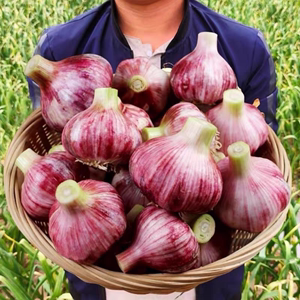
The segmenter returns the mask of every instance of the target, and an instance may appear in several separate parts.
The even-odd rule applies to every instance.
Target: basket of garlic
[[[145,59],[131,59],[121,63],[113,76],[109,62],[95,55],[79,55],[54,63],[36,55],[28,64],[25,73],[40,85],[42,108],[34,111],[24,122],[15,135],[6,154],[4,170],[4,185],[9,210],[16,224],[28,240],[47,257],[60,266],[87,282],[98,284],[110,289],[124,290],[135,294],[182,292],[231,271],[249,260],[259,252],[279,230],[286,217],[290,197],[291,177],[290,165],[284,148],[257,108],[244,102],[244,95],[237,87],[233,71],[215,50],[211,50],[226,70],[214,84],[213,93],[193,90],[194,96],[187,92],[182,77],[180,64],[188,64],[195,55],[201,56],[201,42],[195,50],[176,64],[169,75],[152,65]],[[168,106],[171,91],[184,101]],[[201,112],[194,103],[196,98],[200,104],[212,105],[206,113]],[[215,39],[215,36],[199,34],[199,39]],[[135,70],[133,75],[127,70]]]

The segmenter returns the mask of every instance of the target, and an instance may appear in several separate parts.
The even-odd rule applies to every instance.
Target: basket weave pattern
[[[263,248],[278,231],[285,220],[288,208],[281,212],[271,224],[261,233],[255,234],[239,230],[234,231],[230,255],[209,265],[180,274],[153,274],[139,275],[125,274],[111,271],[92,265],[81,265],[59,255],[56,251],[48,235],[48,224],[44,222],[35,222],[26,214],[21,204],[21,186],[24,178],[22,173],[15,167],[14,163],[19,154],[29,147],[39,154],[44,155],[52,146],[60,143],[60,134],[50,129],[45,123],[42,117],[40,108],[31,114],[22,125],[14,137],[7,152],[4,168],[4,183],[7,202],[11,214],[17,226],[30,242],[47,257],[60,266],[79,277],[86,282],[98,284],[110,289],[124,290],[132,293],[141,294],[151,293],[162,294],[170,293],[175,291],[180,292],[189,290],[202,283],[229,272],[234,269],[243,264],[254,256]],[[285,151],[279,140],[273,131],[269,127],[269,135],[268,142],[272,151],[271,155],[273,160],[281,170],[286,181],[291,185],[291,171],[289,162]]]

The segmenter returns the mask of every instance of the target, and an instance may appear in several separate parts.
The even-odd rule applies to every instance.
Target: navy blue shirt
[[[277,97],[276,78],[273,60],[262,34],[259,30],[246,26],[213,11],[195,0],[185,1],[185,14],[178,31],[161,58],[161,66],[173,64],[192,51],[196,45],[199,32],[208,31],[218,33],[218,50],[221,56],[230,64],[236,75],[239,86],[245,95],[245,102],[252,103],[257,98],[261,99],[259,109],[264,113],[267,123],[276,131],[278,127],[276,119]],[[103,4],[80,15],[68,22],[51,27],[45,30],[34,53],[39,54],[50,60],[55,61],[61,60],[70,56],[86,53],[94,53],[100,55],[109,61],[114,71],[121,61],[133,57],[133,53],[119,27],[117,17],[117,13],[114,1],[108,1]],[[28,78],[30,94],[34,108],[39,107],[39,88]]]

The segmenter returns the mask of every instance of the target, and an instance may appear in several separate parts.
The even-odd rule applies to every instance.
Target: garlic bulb
[[[251,232],[260,232],[265,229],[276,216],[288,205],[290,196],[290,190],[279,169],[273,162],[263,158],[250,156],[250,149],[248,145],[243,142],[236,142],[228,147],[228,157],[218,162],[218,166],[222,174],[224,184],[223,193],[221,199],[215,208],[215,212],[223,223],[232,228],[239,229]]]
[[[139,214],[136,220],[136,225],[134,239],[132,245],[125,251],[117,255],[118,263],[122,271],[126,273],[137,266],[146,266],[162,272],[177,273],[186,271],[196,267],[199,263],[199,246],[189,226],[178,218],[165,210],[154,206],[148,206]]]
[[[75,158],[64,151],[54,152],[45,156],[41,156],[35,153],[32,149],[28,148],[17,158],[16,163],[17,167],[24,173],[25,177],[22,185],[21,198],[22,205],[27,213],[33,218],[37,220],[48,221],[49,212],[55,200],[55,192],[58,185],[62,182],[68,179],[76,180],[80,179],[80,174],[86,173],[85,167],[75,162]]]
[[[109,62],[100,56],[93,54],[83,54],[70,57],[60,61],[54,62],[48,60],[39,55],[35,55],[28,63],[25,70],[25,75],[31,78],[39,85],[41,92],[41,102],[42,114],[45,121],[50,127],[58,131],[62,131],[67,122],[75,115],[89,107],[92,103],[95,88],[106,87],[111,86],[113,73]]]
[[[170,92],[170,83],[168,74],[151,63],[148,58],[138,57],[137,58],[129,59],[122,61],[117,68],[113,80],[113,87],[118,89],[121,100],[125,103],[129,103],[139,107],[145,110],[151,118],[155,118],[165,107],[167,103],[168,96]]]
[[[230,144],[239,141],[243,141],[249,145],[252,154],[267,140],[268,134],[268,127],[263,117],[258,109],[254,106],[244,102],[244,94],[239,90],[235,89],[231,89],[224,92],[223,98],[223,102],[211,109],[206,113],[207,117],[218,129],[220,133],[220,142],[222,145],[221,151],[227,155],[227,149]]]
[[[107,163],[114,164],[127,163],[133,151],[142,141],[141,135],[139,130],[135,124],[122,113],[122,104],[117,95],[117,90],[110,88],[100,88],[95,90],[95,95],[93,103],[88,109],[76,115],[68,122],[63,131],[62,136],[62,143],[65,149],[71,154],[82,161],[89,164],[102,164]]]
[[[217,48],[217,34],[210,32],[202,32],[198,34],[198,41],[194,50],[175,64],[172,70],[170,79],[171,85],[176,96],[185,101],[206,104],[212,104],[221,99],[225,90],[237,87],[237,81],[234,72],[227,62],[219,55]]]
[[[204,266],[218,260],[223,258],[230,254],[230,249],[232,240],[231,236],[232,230],[223,224],[215,218],[215,231],[213,235],[208,242],[199,244],[200,252],[200,258],[199,262],[200,266]]]
[[[216,127],[208,122],[196,118],[190,117],[180,132],[174,135],[152,139],[142,144],[135,150],[130,159],[129,166],[130,174],[135,184],[140,188],[142,192],[149,200],[154,202],[167,210],[175,212],[182,212],[203,213],[212,209],[220,199],[222,191],[222,180],[220,172],[210,153],[210,146],[213,138],[216,132]]]
[[[205,114],[200,111],[194,104],[185,102],[180,102],[170,107],[163,117],[158,127],[150,128],[145,128],[142,132],[142,136],[144,141],[160,136],[167,136],[172,135],[179,132],[183,127],[188,117],[195,117],[203,120],[207,120]]]
[[[51,209],[49,219],[49,235],[58,253],[66,257],[79,263],[93,263],[102,255],[109,250],[114,243],[121,238],[126,228],[126,218],[124,212],[124,207],[121,198],[113,187],[109,183],[92,180],[84,180],[78,183],[72,180],[63,181],[57,188],[56,193],[56,201]]]
[[[136,204],[139,204],[144,206],[148,203],[149,203],[148,199],[144,196],[138,187],[134,184],[128,171],[124,169],[121,169],[118,173],[117,172],[113,178],[112,183],[112,184],[116,189],[121,197],[123,201],[126,213],[130,211]]]

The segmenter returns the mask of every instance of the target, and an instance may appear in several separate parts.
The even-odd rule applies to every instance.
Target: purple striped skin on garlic
[[[135,150],[130,159],[129,166],[130,174],[134,182],[148,199],[169,211],[178,212],[204,213],[212,209],[218,202],[221,196],[222,190],[222,180],[220,172],[210,152],[210,144],[216,132],[216,127],[208,122],[196,118],[190,117],[180,132],[172,136],[160,137],[150,140],[142,144]]]
[[[137,58],[129,59],[122,61],[118,66],[115,73],[112,86],[119,90],[119,96],[123,103],[127,103],[132,104],[145,110],[151,118],[157,117],[160,112],[162,112],[166,105],[171,88],[168,74],[159,68],[158,68],[151,63],[148,58],[138,57]]]
[[[170,80],[175,95],[180,99],[185,101],[206,104],[213,104],[217,101],[222,99],[223,92],[228,89],[237,87],[237,82],[235,74],[230,66],[217,51],[217,34],[210,32],[202,32],[198,34],[198,41],[194,50],[176,63],[172,69]]]
[[[123,252],[117,255],[118,264],[123,272],[126,273],[137,266],[146,266],[162,272],[175,273],[181,273],[197,267],[199,264],[199,246],[192,231],[188,225],[177,217],[161,208],[154,206],[148,206],[139,214],[136,220],[136,225],[134,238],[130,247]]]
[[[194,104],[186,102],[180,102],[170,107],[162,119],[158,127],[150,128],[142,132],[142,136],[144,141],[160,136],[168,136],[177,133],[181,130],[185,123],[188,117],[195,117],[203,120],[207,120],[205,114],[200,111]]]
[[[143,128],[148,127],[153,127],[153,124],[148,114],[142,109],[136,106],[129,104],[123,104],[123,108],[122,112],[124,116],[128,119],[141,131]]]
[[[137,204],[144,206],[149,203],[148,199],[144,196],[140,190],[134,183],[128,171],[124,169],[121,169],[120,172],[116,173],[112,181],[112,186],[114,186],[115,187],[124,203],[125,211],[127,213]]]
[[[37,220],[46,221],[48,220],[50,210],[54,202],[56,201],[55,196],[55,192],[58,185],[62,182],[68,179],[78,180],[80,171],[79,164],[75,162],[75,158],[64,151],[54,152],[45,156],[40,156],[30,149],[26,149],[17,159],[16,164],[18,167],[25,175],[24,181],[22,185],[21,198],[22,205],[27,213],[33,218]]]
[[[41,92],[41,102],[42,114],[45,121],[50,127],[58,131],[62,131],[67,122],[76,114],[88,108],[92,104],[95,88],[106,87],[111,86],[113,73],[110,65],[108,61],[100,56],[93,54],[83,54],[70,57],[60,61],[54,62],[48,60],[39,55],[35,55],[28,63],[25,71],[25,75],[31,78],[39,85]]]
[[[265,229],[276,216],[288,205],[290,197],[290,190],[288,185],[285,181],[281,172],[277,166],[269,160],[263,158],[250,156],[250,149],[248,145],[243,142],[237,142],[229,146],[228,151],[229,156],[217,163],[222,175],[224,187],[221,199],[215,209],[216,214],[223,223],[232,228],[239,229],[251,232],[260,232]]]
[[[52,207],[49,216],[49,235],[58,253],[65,257],[77,262],[87,264],[93,263],[102,255],[109,250],[114,243],[119,240],[125,231],[126,227],[126,220],[123,203],[116,190],[109,183],[92,180],[84,180],[78,183],[72,180],[68,180],[60,184],[56,191],[56,196],[57,200]]]
[[[86,110],[74,116],[66,125],[62,134],[62,143],[67,151],[81,161],[88,163],[109,163],[113,164],[128,163],[130,157],[135,148],[142,142],[141,134],[137,127],[122,113],[122,104],[117,95],[117,90],[110,88],[100,88],[95,90],[95,95],[93,104]]]
[[[226,155],[228,146],[237,141],[243,141],[249,145],[252,154],[262,145],[264,144],[268,136],[268,127],[260,111],[254,106],[244,102],[244,94],[239,90],[235,89],[231,89],[224,92],[223,98],[223,102],[211,109],[206,114],[207,118],[217,127],[220,133],[220,142],[222,145],[221,151]]]

